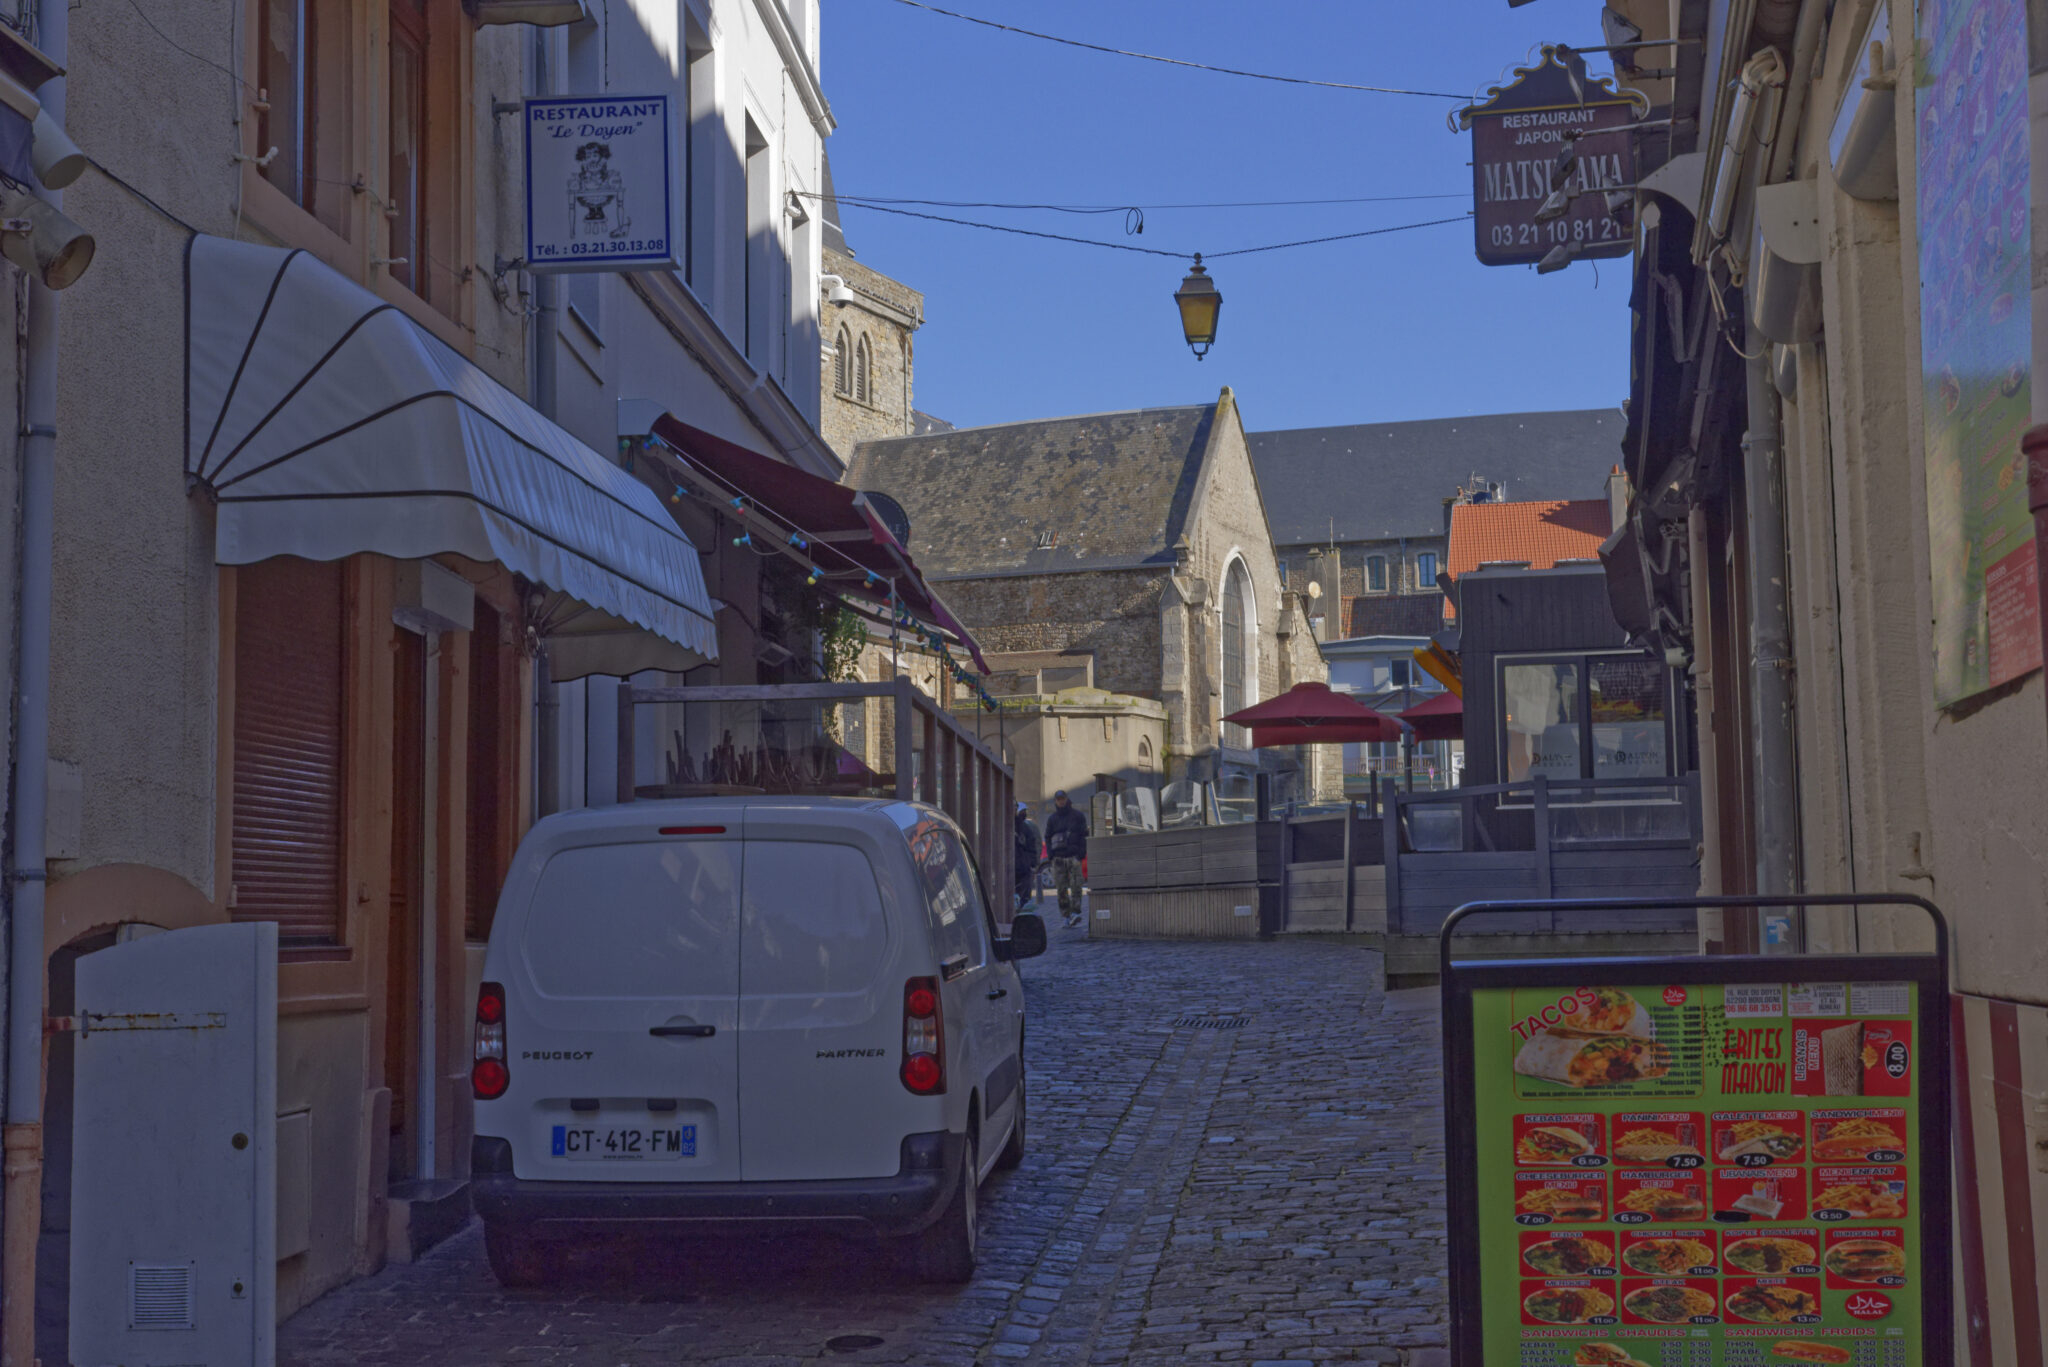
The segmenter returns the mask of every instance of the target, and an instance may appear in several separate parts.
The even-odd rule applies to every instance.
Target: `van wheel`
[[[995,1166],[1000,1169],[1011,1170],[1020,1166],[1025,1156],[1027,1125],[1027,1079],[1020,1075],[1012,1128],[1006,1141],[996,1160]]]
[[[953,1196],[935,1224],[913,1237],[906,1250],[908,1269],[917,1280],[927,1283],[957,1285],[971,1281],[978,1255],[978,1158],[975,1137],[971,1132],[966,1139],[961,1179]]]
[[[516,1289],[542,1286],[558,1279],[562,1267],[559,1248],[525,1230],[486,1224],[484,1234],[487,1257],[492,1272],[502,1287]]]

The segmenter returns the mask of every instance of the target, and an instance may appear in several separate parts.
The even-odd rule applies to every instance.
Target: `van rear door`
[[[743,1143],[741,1175],[750,1181],[883,1177],[898,1172],[903,1135],[935,1124],[917,1117],[932,1106],[909,1094],[899,1080],[904,982],[902,917],[917,910],[899,907],[891,917],[870,853],[877,849],[873,837],[846,822],[819,822],[815,811],[751,807],[745,856],[740,968],[739,1098]]]
[[[637,831],[567,830],[548,848],[515,937],[517,971],[506,974],[509,1089],[500,1105],[512,1106],[514,1173],[525,1179],[671,1182],[738,1179],[740,1149],[737,1065],[740,906],[742,889],[741,813],[691,813],[691,826]]]

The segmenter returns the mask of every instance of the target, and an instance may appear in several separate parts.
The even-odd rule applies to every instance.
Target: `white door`
[[[82,957],[77,964],[69,1353],[77,1367],[236,1367],[273,1364],[276,1225],[276,927],[268,922],[183,929],[137,939]]]
[[[931,1125],[916,1118],[931,1108],[907,1092],[899,1078],[904,983],[915,971],[896,967],[904,934],[889,923],[872,859],[873,842],[841,843],[858,838],[843,826],[820,826],[809,812],[755,807],[748,815],[741,959],[740,1102],[743,1177],[749,1181],[855,1178],[893,1175],[900,1169],[902,1137]]]
[[[477,1104],[477,1132],[510,1139],[516,1176],[539,1180],[674,1181],[736,1180],[740,1177],[737,1078],[738,927],[741,889],[741,821],[736,809],[690,829],[710,832],[592,844],[572,843],[600,837],[570,828],[534,853],[544,860],[523,907],[504,907],[520,918],[508,934],[496,933],[487,972],[504,974],[508,1087],[501,1099]]]

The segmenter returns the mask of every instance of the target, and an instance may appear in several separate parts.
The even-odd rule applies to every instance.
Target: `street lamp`
[[[1214,343],[1222,299],[1220,292],[1201,264],[1201,256],[1196,253],[1192,270],[1184,279],[1174,297],[1180,313],[1185,340],[1200,361]]]

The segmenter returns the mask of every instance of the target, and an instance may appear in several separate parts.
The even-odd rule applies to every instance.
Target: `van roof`
[[[748,809],[805,810],[824,815],[839,813],[851,817],[857,814],[881,813],[905,809],[950,819],[933,807],[895,799],[798,795],[738,795],[646,800],[569,810],[548,816],[535,824],[595,831],[691,823],[692,819],[711,812],[730,814]]]

